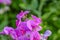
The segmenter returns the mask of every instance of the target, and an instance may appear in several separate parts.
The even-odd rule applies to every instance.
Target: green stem
[[[41,16],[42,12],[41,11],[46,1],[47,0],[42,0],[39,2],[41,2],[39,6],[39,13],[40,11],[39,16],[40,14],[39,18]]]

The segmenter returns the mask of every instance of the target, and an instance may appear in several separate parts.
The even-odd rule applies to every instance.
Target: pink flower
[[[11,36],[13,40],[38,40],[42,40],[51,35],[51,31],[47,30],[44,34],[42,37],[38,31],[42,30],[42,27],[38,24],[41,24],[42,20],[41,22],[41,19],[33,15],[32,16],[33,19],[27,19],[24,21],[21,20],[23,17],[29,13],[29,11],[24,11],[26,12],[21,11],[17,16],[16,25],[17,27],[15,29],[11,27],[6,26],[2,32],[0,32],[0,34],[4,34],[9,35]],[[41,39],[41,38],[42,38],[43,39]]]
[[[9,5],[11,4],[11,0],[0,0],[0,3],[4,4]]]

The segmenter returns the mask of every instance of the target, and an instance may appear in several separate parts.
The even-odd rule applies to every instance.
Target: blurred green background
[[[28,10],[30,11],[30,14],[28,14],[28,17],[32,17],[30,15],[32,14],[37,16],[38,17],[42,18],[42,24],[41,25],[43,28],[40,33],[42,33],[46,30],[48,29],[52,31],[52,35],[47,39],[50,40],[60,40],[60,0],[10,0],[12,1],[11,5],[7,6],[9,7],[9,11],[8,11],[1,13],[0,14],[0,31],[2,31],[5,26],[10,26],[15,28],[17,26],[15,24],[16,16],[21,10],[25,10],[23,11]],[[13,40],[11,38],[5,35],[3,36],[4,35],[0,35],[0,40]],[[7,5],[1,4],[0,5],[0,9],[5,7]],[[0,10],[0,12],[1,12],[1,11]]]

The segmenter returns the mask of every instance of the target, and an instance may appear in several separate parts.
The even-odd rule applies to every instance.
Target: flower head
[[[13,40],[38,40],[42,40],[51,35],[51,31],[47,30],[42,37],[38,31],[42,30],[42,27],[38,25],[41,24],[42,20],[41,22],[41,19],[33,15],[32,16],[33,19],[27,19],[24,21],[21,20],[23,17],[29,13],[29,11],[24,11],[26,12],[21,11],[17,16],[16,25],[17,27],[15,29],[11,27],[6,26],[2,32],[0,32],[0,34],[4,34],[9,35],[11,36]],[[42,38],[43,39],[41,39],[41,38]]]

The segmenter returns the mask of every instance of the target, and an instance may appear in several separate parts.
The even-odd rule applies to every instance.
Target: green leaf
[[[53,23],[56,27],[60,29],[60,18],[58,19],[56,19],[58,20]]]
[[[32,11],[35,13],[33,14],[35,14],[39,17],[41,17],[40,13],[41,14],[39,11],[33,9]]]
[[[36,0],[32,0],[31,3],[31,5],[30,5],[32,9],[36,9],[38,6],[38,1]]]
[[[7,26],[8,23],[7,16],[5,16],[4,20],[0,25],[0,31],[2,31],[2,29],[6,26]]]

